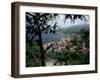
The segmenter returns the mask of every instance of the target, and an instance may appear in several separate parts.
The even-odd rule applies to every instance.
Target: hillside
[[[62,38],[69,37],[71,32],[72,33],[78,32],[82,29],[89,29],[89,25],[78,25],[76,26],[72,26],[68,28],[63,28],[56,31],[58,32],[54,33],[49,33],[45,34],[47,33],[42,33],[42,37],[43,43],[49,43],[47,42],[57,41],[61,39]],[[37,35],[34,39],[35,41],[37,39]]]
[[[59,29],[58,32],[62,32],[66,34],[67,33],[71,33],[78,32],[82,29],[87,29],[85,30],[89,29],[89,24],[85,24],[83,25],[77,25],[66,28]]]

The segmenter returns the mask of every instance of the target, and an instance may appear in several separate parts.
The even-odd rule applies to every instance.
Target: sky
[[[76,18],[75,23],[72,23],[70,19],[66,19],[66,22],[65,19],[65,15],[64,14],[60,14],[55,18],[57,19],[53,19],[48,22],[49,25],[53,26],[55,23],[56,21],[58,27],[59,26],[61,28],[65,28],[70,27],[76,25],[90,24],[89,23],[90,18],[89,20],[89,16],[90,15],[86,16],[87,22],[85,21],[79,20],[81,19],[77,19]]]

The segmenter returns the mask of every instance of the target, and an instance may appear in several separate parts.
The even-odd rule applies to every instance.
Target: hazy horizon
[[[55,18],[57,19],[53,19],[49,21],[48,22],[49,25],[53,26],[55,23],[56,22],[58,27],[61,28],[65,28],[70,27],[76,25],[80,25],[89,24],[89,19],[90,21],[89,16],[90,15],[86,16],[87,21],[79,20],[81,19],[76,19],[74,23],[72,23],[72,22],[68,17],[68,20],[67,18],[65,22],[65,14],[60,14]]]

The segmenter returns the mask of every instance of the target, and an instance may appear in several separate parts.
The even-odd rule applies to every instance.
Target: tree
[[[50,33],[55,33],[56,31],[57,26],[57,22],[55,22],[54,26],[48,25],[48,23],[47,22],[53,19],[57,19],[56,18],[59,14],[44,13],[38,13],[26,12],[26,41],[30,43],[30,47],[31,46],[34,38],[37,37],[34,41],[37,43],[40,49],[41,57],[41,66],[45,66],[45,54],[48,49],[53,45],[51,43],[44,51],[42,36],[43,33],[47,33],[45,34]],[[65,14],[65,22],[67,18],[68,19],[69,18],[74,24],[74,22],[76,19],[85,20],[86,22],[86,19],[84,15],[77,15],[69,14]]]

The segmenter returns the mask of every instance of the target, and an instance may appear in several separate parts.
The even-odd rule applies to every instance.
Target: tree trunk
[[[45,66],[45,54],[43,44],[42,39],[42,35],[41,31],[39,31],[38,36],[39,40],[39,44],[41,56],[41,66]]]

